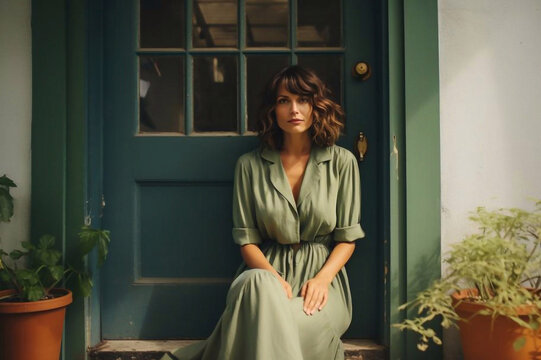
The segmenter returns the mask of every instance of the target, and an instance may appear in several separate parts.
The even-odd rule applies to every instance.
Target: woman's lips
[[[299,124],[304,121],[300,119],[292,119],[288,121],[288,123],[295,124]]]

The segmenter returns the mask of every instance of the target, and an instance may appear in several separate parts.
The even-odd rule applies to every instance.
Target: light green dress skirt
[[[228,292],[225,310],[209,338],[191,346],[177,350],[172,355],[181,360],[339,360],[345,358],[340,337],[349,326],[352,316],[351,296],[346,271],[341,269],[330,284],[327,303],[322,310],[310,316],[303,313],[303,300],[299,292],[306,281],[316,276],[323,267],[335,242],[352,242],[365,236],[360,224],[360,182],[357,160],[351,152],[338,146],[324,147],[313,146],[302,182],[298,199],[294,198],[278,152],[269,148],[257,149],[241,156],[236,164],[233,191],[233,239],[238,245],[257,244],[270,263],[292,287],[294,298],[288,299],[278,279],[268,270],[250,269],[242,263]],[[290,245],[301,243],[300,247],[296,252]],[[162,360],[171,360],[171,356],[165,355]]]
[[[294,297],[289,299],[277,278],[270,271],[258,269],[248,269],[245,264],[241,265],[227,295],[226,308],[211,335],[206,339],[187,347],[182,348],[172,353],[173,357],[165,355],[162,360],[259,360],[335,360],[344,359],[344,351],[340,337],[349,326],[352,314],[351,301],[346,270],[342,269],[334,279],[329,287],[329,294],[327,303],[321,311],[317,311],[312,315],[306,315],[303,310],[303,298],[299,296],[302,285],[317,274],[330,254],[330,237],[322,237],[320,242],[301,242],[301,246],[296,253],[289,245],[284,245],[274,242],[269,242],[262,245],[262,251],[276,270],[280,272],[292,288]]]

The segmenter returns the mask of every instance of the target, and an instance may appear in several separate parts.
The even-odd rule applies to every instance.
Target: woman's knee
[[[267,282],[274,279],[274,276],[270,271],[262,269],[250,269],[245,271],[238,277],[243,277],[242,280],[243,283],[249,282],[250,283],[254,283]]]
[[[231,288],[242,287],[249,284],[258,286],[260,284],[265,284],[271,282],[276,281],[275,277],[270,271],[262,269],[249,269],[241,273],[232,283]]]
[[[248,290],[249,289],[256,289],[260,293],[270,290],[276,285],[280,286],[278,281],[275,277],[270,271],[261,269],[250,269],[241,273],[232,283],[228,293],[228,299],[232,297],[237,298],[240,293]]]

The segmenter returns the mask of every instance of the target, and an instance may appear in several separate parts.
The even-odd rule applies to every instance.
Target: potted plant
[[[447,274],[420,293],[411,301],[401,306],[401,310],[408,308],[417,310],[417,315],[394,326],[416,332],[421,336],[417,347],[422,351],[426,350],[430,341],[441,345],[441,340],[432,327],[438,320],[443,328],[454,326],[460,329],[464,358],[468,360],[498,359],[513,360],[539,359],[541,355],[541,293],[541,201],[536,201],[534,211],[513,208],[490,211],[480,206],[469,218],[478,225],[478,231],[466,237],[460,242],[454,245],[444,261],[447,265]]]
[[[72,264],[62,265],[62,253],[54,248],[55,238],[51,235],[44,235],[35,243],[22,241],[22,250],[13,250],[9,254],[0,247],[0,359],[12,359],[23,360],[30,359],[55,360],[59,358],[65,312],[66,307],[72,302],[72,291],[83,296],[89,296],[92,286],[92,281],[84,266],[84,259],[93,248],[98,248],[98,265],[102,264],[106,257],[110,240],[108,231],[91,229],[89,224],[83,226],[79,234],[79,254]],[[9,188],[17,186],[5,175],[0,178],[0,222],[9,222],[13,214],[13,200]],[[69,288],[58,288],[63,285]]]

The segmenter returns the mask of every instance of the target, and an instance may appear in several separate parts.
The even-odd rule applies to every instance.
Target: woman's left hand
[[[304,284],[301,290],[301,295],[304,299],[303,310],[308,315],[312,315],[316,310],[321,310],[325,305],[327,301],[328,295],[328,287],[330,282],[316,276],[316,277],[309,280]]]

